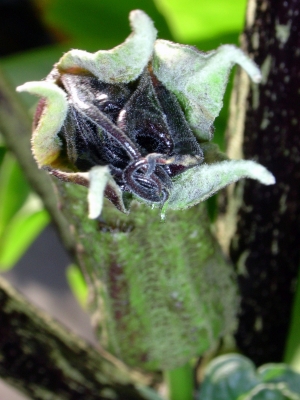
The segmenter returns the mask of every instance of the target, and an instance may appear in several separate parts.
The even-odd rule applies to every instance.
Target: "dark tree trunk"
[[[236,334],[237,344],[245,355],[249,357],[257,364],[282,361],[293,301],[300,255],[300,119],[300,0],[250,0],[247,18],[247,27],[244,33],[245,50],[252,55],[257,64],[261,67],[263,75],[263,83],[249,91],[246,110],[243,151],[246,159],[254,159],[266,167],[275,175],[277,182],[275,186],[264,186],[252,181],[244,181],[242,202],[237,215],[237,229],[232,241],[230,250],[231,256],[241,272],[239,276],[239,282],[242,298],[239,328]]]

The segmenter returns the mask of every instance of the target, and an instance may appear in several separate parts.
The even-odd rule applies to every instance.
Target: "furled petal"
[[[216,192],[231,183],[233,183],[243,178],[250,178],[255,179],[266,185],[275,184],[275,177],[263,166],[253,161],[236,160],[224,161],[211,164],[206,164],[194,167],[179,175],[173,183],[173,187],[168,201],[163,208],[163,213],[167,208],[176,209],[186,209],[210,197]]]
[[[102,211],[103,201],[103,197],[105,197],[112,202],[117,209],[126,214],[129,214],[130,199],[125,199],[124,194],[114,180],[110,173],[108,166],[97,166],[92,168],[89,172],[69,172],[48,168],[49,173],[62,181],[77,184],[89,188],[88,194],[89,218],[94,219],[100,215]]]
[[[256,64],[252,61],[239,49],[232,45],[225,45],[218,48],[217,50],[206,53],[202,53],[195,48],[190,46],[185,46],[162,40],[156,40],[153,61],[153,69],[155,74],[162,83],[171,91],[176,95],[184,110],[188,121],[192,129],[198,136],[201,140],[210,140],[212,137],[212,128],[214,120],[219,114],[223,104],[223,98],[230,71],[234,64],[238,64],[244,68],[254,82],[259,82],[261,79],[261,74]]]
[[[90,180],[88,196],[89,212],[89,218],[94,219],[98,217],[101,213],[103,205],[103,201],[105,189],[107,183],[110,175],[108,166],[98,166],[92,168],[89,172],[89,176]]]
[[[43,81],[38,81],[36,82],[28,82],[18,87],[16,91],[23,92],[27,92],[41,97],[45,99],[45,104],[42,105],[41,115],[32,137],[32,147],[34,155],[39,167],[46,166],[54,166],[55,162],[59,156],[62,144],[57,134],[60,130],[63,124],[67,114],[68,108],[66,93],[56,85],[54,83]]]
[[[136,10],[131,12],[129,17],[133,33],[126,39],[124,43],[110,50],[106,51],[101,50],[93,54],[80,50],[72,50],[66,53],[60,60],[57,65],[58,69],[70,72],[79,68],[82,68],[89,71],[97,77],[103,82],[110,83],[127,83],[134,80],[140,75],[150,59],[153,51],[154,42],[156,38],[156,30],[150,18],[142,10]]]

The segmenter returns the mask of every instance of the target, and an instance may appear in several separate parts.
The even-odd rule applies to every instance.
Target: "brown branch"
[[[47,399],[51,398],[59,400],[76,399],[76,400],[117,399],[144,400],[148,398],[141,394],[134,383],[141,382],[146,383],[146,379],[138,377],[132,379],[125,366],[116,365],[108,360],[108,356],[89,346],[82,340],[45,315],[22,297],[6,282],[0,277],[0,376],[32,399]]]

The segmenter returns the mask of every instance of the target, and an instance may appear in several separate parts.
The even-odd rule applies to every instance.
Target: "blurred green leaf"
[[[0,167],[1,169],[1,165],[3,161],[4,157],[6,153],[6,147],[0,145]]]
[[[49,218],[48,213],[44,210],[30,212],[29,211],[18,213],[13,219],[7,227],[0,241],[0,270],[4,271],[12,268],[27,249],[49,222]]]
[[[233,32],[241,32],[243,26],[247,0],[218,0],[208,1],[188,0],[184,1],[180,0],[154,0],[158,7],[165,16],[173,35],[177,41],[188,43],[195,41],[210,39],[214,37]]]
[[[268,382],[277,383],[284,382],[287,386],[290,391],[298,394],[300,399],[300,374],[291,369],[288,365],[284,364],[275,364],[267,364],[263,366],[258,369],[258,374],[263,382]]]
[[[152,0],[145,0],[142,2],[139,0],[128,0],[124,3],[117,0],[104,1],[94,0],[63,0],[54,0],[46,3],[43,8],[45,21],[50,25],[60,31],[66,38],[73,47],[93,51],[101,49],[109,49],[121,43],[130,33],[130,29],[128,19],[129,11],[136,9],[143,9],[153,20],[162,38],[171,39],[171,35],[168,26]]]
[[[248,393],[243,396],[240,397],[239,400],[293,400],[292,398],[286,397],[281,393],[281,391],[275,388],[271,389],[269,389],[261,387],[262,388],[256,388],[252,391],[255,393]]]
[[[36,81],[45,78],[51,70],[54,63],[58,61],[63,54],[72,48],[77,48],[92,51],[111,48],[121,43],[131,33],[128,17],[130,11],[137,8],[145,10],[155,23],[161,37],[168,39],[173,39],[163,16],[159,13],[153,1],[146,0],[142,3],[138,0],[129,0],[121,3],[116,0],[107,1],[91,0],[72,0],[72,6],[68,0],[53,0],[45,2],[40,2],[39,6],[44,19],[51,29],[60,31],[59,38],[65,37],[64,43],[32,50],[6,57],[1,59],[1,67],[15,87],[29,81]],[[26,104],[30,107],[37,103],[34,97],[22,93],[21,96]]]
[[[74,265],[76,264],[73,264],[69,265],[66,272],[67,280],[72,291],[77,300],[82,307],[85,308],[87,303],[88,292],[88,288],[84,278],[81,271],[78,266]]]
[[[20,167],[10,153],[6,153],[0,168],[0,239],[5,228],[12,218],[25,202],[30,192],[29,185],[25,179]]]
[[[57,62],[64,52],[69,50],[69,46],[56,45],[43,48],[35,49],[7,57],[1,59],[0,65],[5,74],[8,78],[13,86],[16,87],[28,81],[36,81],[45,78],[51,70],[54,63]],[[25,104],[30,107],[37,103],[37,99],[27,94],[21,93],[20,95]]]
[[[268,364],[261,367],[256,371],[254,364],[244,356],[236,354],[228,354],[214,359],[208,366],[206,370],[204,380],[198,394],[198,400],[289,400],[300,400],[300,374],[295,373],[289,366],[282,364]]]
[[[259,380],[255,372],[255,367],[253,363],[245,357],[235,354],[220,356],[212,361],[206,369],[204,380],[202,384],[198,399],[213,400],[236,400],[241,395],[247,392],[259,384]]]
[[[12,267],[18,260],[36,237],[49,221],[48,214],[42,208],[41,202],[37,200],[37,197],[31,194],[30,188],[18,164],[12,155],[6,151],[4,147],[0,147],[0,242],[0,270],[6,270]]]

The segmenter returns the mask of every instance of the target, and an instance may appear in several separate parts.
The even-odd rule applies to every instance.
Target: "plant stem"
[[[300,317],[299,319],[300,311],[300,268],[299,270],[298,281],[296,290],[294,298],[294,303],[292,315],[291,319],[291,323],[287,340],[285,351],[284,362],[291,365],[295,369],[300,373],[300,334],[299,336],[300,328]]]
[[[169,390],[169,400],[192,400],[193,398],[194,383],[193,380],[193,369],[190,363],[188,363],[183,366],[175,369],[165,371],[165,377]]]

